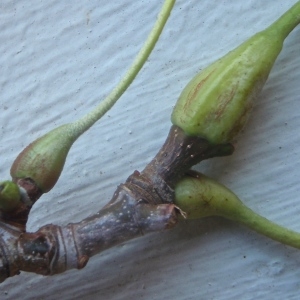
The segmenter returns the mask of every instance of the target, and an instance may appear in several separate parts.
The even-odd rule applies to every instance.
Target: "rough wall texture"
[[[0,122],[0,178],[9,178],[9,167],[20,150],[33,140],[56,126],[73,120],[87,112],[106,96],[122,76],[141,46],[151,27],[163,1],[65,1],[6,1],[0,2]],[[178,0],[171,17],[151,57],[137,79],[114,108],[99,122],[75,143],[70,153],[63,175],[53,191],[42,197],[32,210],[27,229],[34,230],[48,223],[63,224],[80,220],[98,209],[108,201],[117,184],[122,183],[135,168],[141,170],[156,152],[164,140],[170,126],[170,112],[181,90],[196,72],[269,24],[293,4],[295,0],[257,1]],[[51,277],[23,273],[0,284],[0,299],[150,299],[298,299],[300,280],[300,252],[267,239],[231,222],[218,218],[210,218],[204,220],[184,222],[172,231],[146,236],[105,252],[91,259],[86,268]],[[254,210],[275,221],[292,229],[300,231],[299,176],[300,156],[299,133],[300,27],[289,36],[248,125],[236,146],[236,151],[232,157],[213,159],[196,168],[219,180],[231,188]]]

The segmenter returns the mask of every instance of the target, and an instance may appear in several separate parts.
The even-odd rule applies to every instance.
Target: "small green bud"
[[[29,178],[34,181],[36,185],[40,188],[43,193],[45,193],[52,189],[59,177],[63,169],[68,152],[73,143],[76,139],[77,135],[72,134],[72,123],[63,125],[51,131],[30,144],[18,155],[11,168],[10,172],[13,179],[15,182],[19,179]]]
[[[191,176],[187,176],[178,182],[175,189],[175,204],[186,213],[188,219],[197,219],[210,216],[222,216],[227,217],[236,214],[242,203],[235,194],[224,186],[202,174],[191,172]]]
[[[267,29],[258,33],[229,53],[205,69],[191,80],[185,88],[180,96],[172,114],[172,123],[180,127],[187,135],[194,136],[200,136],[206,139],[212,143],[219,144],[231,142],[243,128],[248,118],[254,102],[266,81],[270,71],[277,57],[281,50],[285,37],[300,23],[300,0],[293,7]]]
[[[147,60],[153,49],[169,17],[176,0],[165,0],[153,28],[143,46],[137,55],[131,66],[125,75],[119,83],[105,99],[93,110],[75,122],[61,126],[45,135],[32,143],[21,152],[13,164],[11,170],[11,175],[14,181],[21,179],[29,179],[33,180],[40,190],[45,193],[52,189],[61,174],[68,152],[70,148],[77,138],[87,130],[111,108],[121,96],[132,82]]]
[[[180,208],[185,214],[184,214],[187,219],[196,219],[211,216],[220,216],[242,224],[259,233],[284,244],[300,249],[300,233],[292,231],[269,220],[259,215],[243,204],[237,196],[226,187],[203,175],[195,172],[191,172],[178,182],[175,188],[175,199],[174,204]]]
[[[14,210],[20,203],[21,197],[20,189],[19,189],[18,185],[11,181],[2,181],[4,182],[0,182],[0,208],[1,210],[6,212]]]

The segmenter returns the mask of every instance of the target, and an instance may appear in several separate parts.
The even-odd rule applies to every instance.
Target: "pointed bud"
[[[259,233],[284,244],[300,249],[300,233],[290,230],[271,221],[261,216],[253,211],[241,202],[239,198],[231,191],[221,184],[203,175],[193,171],[188,174],[177,183],[175,190],[175,199],[174,204],[185,213],[185,217],[188,219],[194,219],[212,216],[220,216],[242,224]]]
[[[59,177],[63,169],[68,152],[74,141],[76,140],[77,136],[72,135],[71,124],[65,124],[51,131],[27,146],[18,156],[11,167],[11,176],[15,182],[19,179],[29,178],[40,188],[43,193],[45,193],[52,189]]]
[[[266,81],[270,71],[276,59],[282,48],[283,42],[286,37],[300,22],[300,2],[298,2],[279,19],[264,31],[258,33],[238,47],[205,69],[191,80],[181,94],[172,114],[172,123],[180,127],[187,135],[194,136],[200,136],[215,144],[227,143],[232,141],[235,137],[243,128],[248,118],[254,102]]]

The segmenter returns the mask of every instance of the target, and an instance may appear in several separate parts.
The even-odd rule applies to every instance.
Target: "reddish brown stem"
[[[148,201],[154,201],[156,203],[173,203],[174,197],[174,188],[179,179],[193,166],[203,160],[214,157],[221,156],[231,155],[234,150],[233,146],[229,144],[213,145],[203,138],[199,137],[190,137],[185,134],[182,129],[176,126],[172,126],[165,142],[154,158],[141,173],[136,172],[126,181],[139,186],[143,189],[143,195],[147,191],[151,196],[151,200],[149,198]]]

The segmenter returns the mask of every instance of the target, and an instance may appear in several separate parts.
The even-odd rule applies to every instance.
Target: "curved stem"
[[[142,48],[136,57],[132,65],[116,87],[112,91],[105,100],[90,112],[75,122],[62,125],[52,130],[26,147],[18,156],[11,167],[11,174],[13,181],[25,189],[33,204],[43,193],[50,191],[56,183],[63,169],[69,150],[78,137],[87,130],[111,108],[130,85],[146,61],[154,47],[161,33],[174,5],[175,0],[165,0],[164,4],[152,30]]]
[[[278,36],[278,35],[282,35],[283,39],[284,38],[300,23],[300,1],[298,1],[287,11],[277,20],[266,29],[267,30],[274,30],[274,34]]]
[[[143,46],[136,57],[131,66],[127,72],[116,87],[112,91],[98,106],[89,113],[80,119],[73,123],[73,130],[75,130],[77,134],[77,137],[87,130],[109,110],[116,102],[126,90],[132,82],[145,63],[152,51],[167,21],[173,7],[175,3],[175,0],[165,0],[164,4],[158,16],[153,28]]]
[[[246,226],[259,233],[279,242],[296,248],[300,249],[300,233],[290,230],[271,221],[261,216],[250,209],[241,203],[241,205],[238,209],[238,214],[230,215],[225,216],[230,220],[236,221]]]

